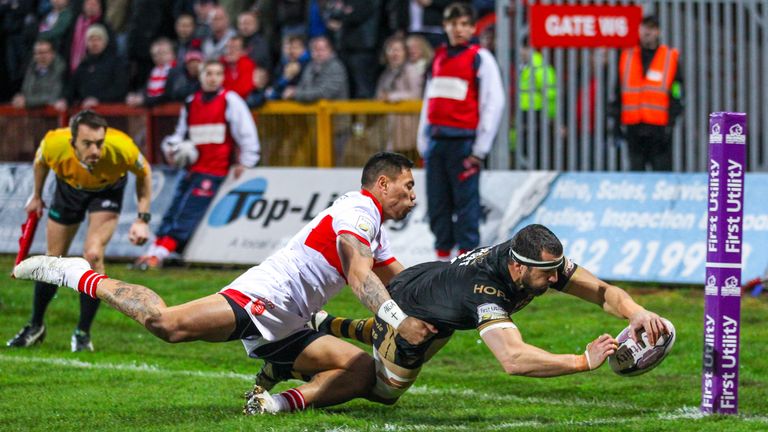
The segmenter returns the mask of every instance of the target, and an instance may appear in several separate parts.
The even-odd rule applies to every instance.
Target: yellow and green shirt
[[[123,132],[108,127],[102,149],[102,158],[91,168],[79,161],[76,156],[71,141],[72,135],[69,128],[59,128],[48,132],[42,140],[35,157],[35,162],[45,164],[55,173],[57,177],[76,189],[96,191],[103,189],[116,183],[130,171],[139,176],[143,176],[149,173],[150,167],[138,148],[131,138]]]

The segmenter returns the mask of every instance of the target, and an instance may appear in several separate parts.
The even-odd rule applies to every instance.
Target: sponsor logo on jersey
[[[373,227],[373,222],[368,218],[364,216],[359,216],[355,225],[357,229],[361,230],[362,232],[369,233],[372,231]]]
[[[478,317],[478,322],[482,322],[501,319],[508,319],[509,316],[506,310],[500,306],[496,304],[490,303],[486,303],[477,307]]]
[[[504,299],[505,301],[509,301],[509,300],[504,292],[494,287],[480,284],[475,284],[473,289],[473,293],[499,297]]]

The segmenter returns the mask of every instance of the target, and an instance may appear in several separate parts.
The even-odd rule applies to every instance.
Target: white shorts
[[[218,292],[231,299],[245,310],[260,333],[262,337],[252,336],[242,340],[246,350],[250,354],[255,349],[265,344],[277,341],[285,338],[308,327],[309,314],[300,310],[295,300],[290,294],[295,289],[293,285],[298,283],[287,275],[279,273],[264,265],[253,267]]]

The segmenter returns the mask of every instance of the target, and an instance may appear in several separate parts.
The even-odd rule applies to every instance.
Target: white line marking
[[[225,372],[198,371],[163,369],[155,365],[143,363],[94,363],[71,359],[39,357],[11,356],[0,355],[0,362],[15,363],[38,363],[66,367],[101,370],[117,370],[129,372],[150,373],[177,376],[184,376],[219,379],[234,379],[251,382],[255,375]],[[553,399],[490,394],[463,388],[432,388],[424,386],[413,386],[408,393],[418,395],[460,396],[484,401],[505,401],[564,406],[589,406],[616,409],[638,409],[636,404],[612,402],[595,399]],[[483,430],[502,430],[510,428],[545,428],[562,425],[577,426],[585,426],[627,423],[637,421],[648,421],[651,415],[641,416],[618,418],[602,418],[587,420],[570,420],[559,422],[549,422],[534,420],[511,422],[495,425]],[[699,420],[708,417],[696,407],[684,407],[676,410],[656,413],[655,418],[661,421],[673,421],[683,419]],[[376,430],[393,431],[415,431],[435,428],[435,424],[414,424],[403,426],[386,423],[382,425],[372,425]],[[745,422],[754,422],[768,424],[768,416],[748,416],[738,415],[738,419]],[[469,427],[462,425],[440,425],[440,430],[477,430],[477,426]]]
[[[241,374],[232,372],[219,372],[182,370],[162,369],[157,366],[144,363],[93,363],[70,359],[37,357],[6,356],[0,355],[0,362],[25,363],[40,363],[68,367],[103,370],[117,370],[133,372],[154,373],[170,375],[187,376],[210,378],[217,378],[236,379],[252,381],[256,375]]]

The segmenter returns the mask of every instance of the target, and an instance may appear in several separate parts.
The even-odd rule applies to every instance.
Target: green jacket
[[[545,66],[542,54],[536,51],[532,51],[531,61],[522,68],[518,82],[519,92],[519,106],[522,111],[528,111],[531,107],[531,97],[533,101],[532,106],[534,111],[541,111],[543,106],[543,98],[544,86],[545,80],[547,85],[547,102],[548,116],[553,119],[556,115],[557,101],[556,76],[555,69],[549,65]],[[532,81],[533,81],[533,89],[530,88]]]

